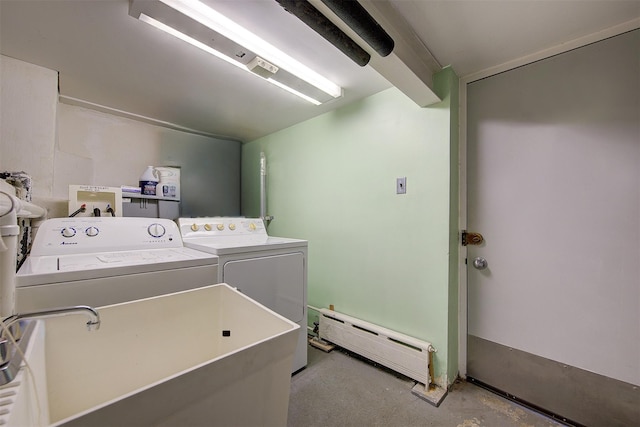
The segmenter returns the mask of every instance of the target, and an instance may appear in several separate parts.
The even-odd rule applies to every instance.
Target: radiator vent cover
[[[327,309],[320,309],[319,330],[319,337],[387,367],[428,386],[431,382],[432,375],[431,364],[431,353],[436,351],[431,343],[411,337],[353,317]]]

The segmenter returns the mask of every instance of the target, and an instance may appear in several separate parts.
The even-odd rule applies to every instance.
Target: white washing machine
[[[292,374],[307,366],[307,264],[308,242],[303,240],[268,236],[262,219],[250,218],[208,217],[204,218],[180,218],[178,222],[185,246],[217,255],[220,259],[217,280],[233,286],[246,295],[300,325],[300,335],[294,356]]]
[[[17,273],[16,311],[20,312],[72,305],[86,305],[97,307],[206,286],[218,283],[218,258],[214,255],[184,247],[179,230],[175,222],[167,219],[115,217],[50,218],[41,224],[34,239],[30,255]]]

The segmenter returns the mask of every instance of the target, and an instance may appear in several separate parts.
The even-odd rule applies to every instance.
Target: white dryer
[[[269,236],[262,220],[258,218],[204,217],[206,218],[180,218],[178,222],[185,246],[219,256],[218,281],[227,283],[277,313],[300,325],[300,335],[294,356],[292,374],[307,366],[307,264],[308,242],[304,240]]]
[[[218,283],[218,258],[214,255],[184,247],[177,225],[172,220],[152,218],[103,217],[50,218],[41,224],[34,239],[30,255],[17,273],[16,311],[20,312],[72,305],[87,305],[97,307],[192,289]]]

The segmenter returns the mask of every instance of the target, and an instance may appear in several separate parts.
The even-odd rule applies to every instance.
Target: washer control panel
[[[48,219],[41,223],[34,239],[31,252],[31,256],[41,256],[86,253],[128,251],[142,249],[167,248],[178,248],[183,247],[181,236],[176,223],[167,219],[127,217],[74,217]]]
[[[217,236],[221,237],[228,236],[262,236],[267,237],[267,232],[262,219],[258,218],[230,217],[203,217],[199,218],[179,218],[178,223],[183,238],[210,237]]]

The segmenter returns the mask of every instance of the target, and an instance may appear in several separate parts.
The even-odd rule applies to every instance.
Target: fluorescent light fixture
[[[192,45],[229,63],[269,82],[315,105],[321,105],[321,102],[300,92],[273,79],[264,77],[259,74],[252,72],[246,65],[234,60],[199,41],[178,31],[171,27],[141,12],[139,20],[146,23]]]
[[[321,105],[322,103],[321,102],[306,95],[296,90],[277,81],[270,78],[266,79],[266,80],[275,85],[287,91],[316,105]]]
[[[203,50],[208,53],[213,55],[227,62],[240,68],[243,68],[249,71],[244,65],[219,52],[203,43],[149,16],[141,12],[139,19],[141,21],[149,24],[177,38]]]
[[[205,26],[234,43],[255,54],[276,70],[280,69],[281,73],[285,73],[282,78],[278,73],[271,78],[264,73],[252,71],[245,60],[236,60],[230,52],[225,54],[169,25],[152,16],[154,11],[147,13],[143,10],[137,17],[142,21],[147,23],[209,53],[229,63],[261,77],[273,84],[317,105],[323,103],[317,99],[327,101],[328,97],[337,98],[342,96],[342,88],[299,62],[198,0],[158,0],[163,4],[180,13]],[[303,93],[289,86],[292,82],[285,75],[305,82],[302,86],[298,83],[294,83],[294,87],[307,86],[311,96]]]
[[[269,61],[286,70],[335,98],[342,96],[342,88],[299,62],[262,39],[198,0],[160,0],[161,2],[221,34]]]

